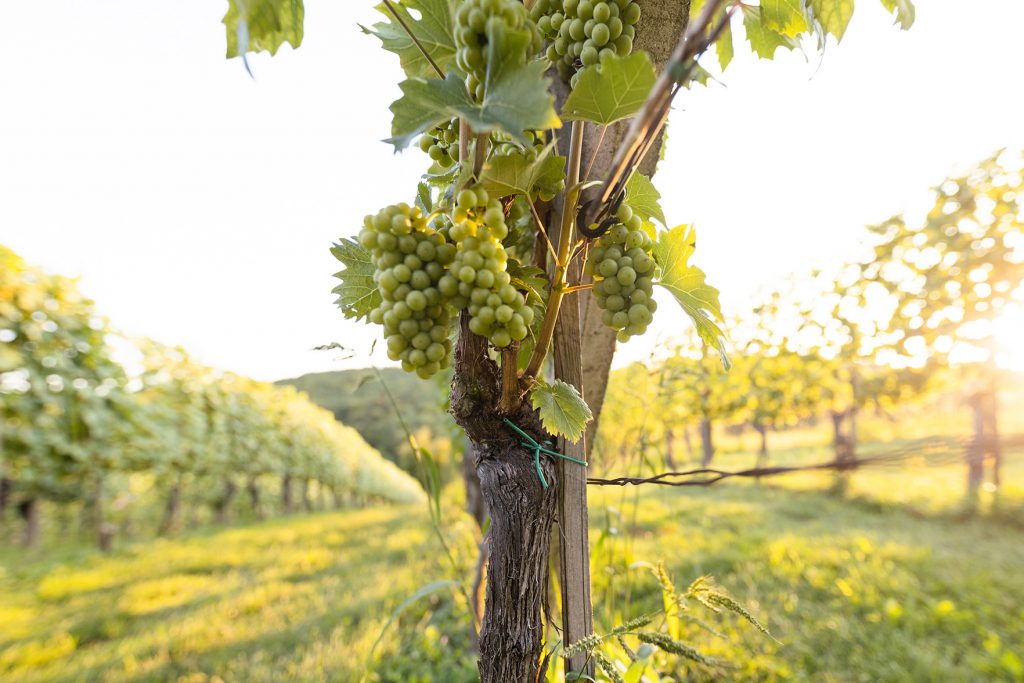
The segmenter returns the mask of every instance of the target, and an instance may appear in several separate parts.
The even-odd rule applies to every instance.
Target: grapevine
[[[652,295],[654,281],[660,274],[652,254],[653,241],[643,228],[643,220],[624,204],[619,207],[616,216],[618,222],[594,242],[586,268],[595,279],[593,290],[597,304],[603,310],[602,323],[618,331],[618,340],[624,342],[645,332],[657,307]]]
[[[402,203],[384,208],[374,216],[367,216],[359,238],[361,244],[371,251],[375,266],[374,279],[382,298],[381,304],[370,313],[370,321],[384,326],[388,357],[402,362],[403,370],[416,372],[420,377],[428,378],[449,365],[451,346],[449,338],[449,309],[438,288],[438,284],[455,255],[455,249],[442,234],[427,225],[427,221],[418,208]]]

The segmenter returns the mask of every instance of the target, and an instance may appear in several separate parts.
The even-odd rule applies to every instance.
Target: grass
[[[599,631],[661,606],[661,594],[646,564],[662,560],[680,586],[707,573],[771,628],[775,641],[737,618],[704,614],[719,635],[688,626],[683,639],[727,664],[713,670],[670,659],[660,665],[675,680],[781,681],[1024,681],[1024,544],[1021,540],[1024,454],[1009,453],[1000,503],[976,518],[958,516],[956,502],[963,485],[963,467],[888,469],[854,473],[846,500],[827,493],[831,475],[818,474],[694,490],[601,490],[593,492],[592,530],[595,613]],[[426,512],[416,508],[382,507],[289,518],[132,544],[106,557],[82,545],[57,546],[29,555],[18,547],[0,547],[0,680],[10,683],[29,681],[356,681],[372,662],[371,681],[472,681],[476,671],[468,645],[466,608],[454,590],[437,590],[407,607],[370,652],[394,609],[423,586],[453,576],[428,528]],[[469,529],[461,518],[448,530],[465,579],[475,559]]]

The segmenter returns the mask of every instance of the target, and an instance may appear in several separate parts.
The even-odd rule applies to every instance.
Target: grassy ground
[[[1015,452],[1006,468],[1004,497],[979,518],[960,518],[953,501],[962,489],[963,467],[928,469],[927,481],[908,479],[914,473],[886,470],[854,474],[848,500],[828,494],[829,475],[809,475],[762,484],[743,483],[702,490],[595,490],[592,512],[596,617],[599,630],[660,606],[662,598],[646,564],[663,560],[679,584],[708,573],[770,627],[774,641],[737,619],[710,616],[718,636],[693,628],[683,635],[703,652],[728,662],[721,669],[677,668],[666,680],[805,681],[1024,681],[1024,543],[1022,539],[1024,458]],[[292,518],[135,544],[104,557],[81,545],[53,547],[28,555],[16,547],[0,548],[0,681],[354,681],[372,664],[371,681],[468,681],[476,678],[468,644],[465,604],[451,587],[441,585],[403,611],[370,654],[392,611],[422,587],[454,575],[419,509],[376,508]],[[468,577],[474,559],[471,535],[461,520],[449,532],[456,563]]]

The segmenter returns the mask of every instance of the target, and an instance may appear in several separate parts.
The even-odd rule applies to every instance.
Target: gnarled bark
[[[498,366],[487,356],[486,341],[468,330],[467,316],[463,311],[451,395],[451,411],[457,423],[464,428],[473,446],[474,464],[491,522],[487,540],[488,549],[486,605],[479,641],[479,673],[483,683],[531,683],[535,681],[542,648],[541,605],[547,574],[550,536],[555,509],[557,484],[554,467],[547,457],[541,458],[541,466],[550,488],[544,489],[536,472],[533,453],[522,445],[522,439],[504,424],[497,408],[500,395]],[[525,402],[507,417],[540,443],[550,438],[543,430],[535,413]]]

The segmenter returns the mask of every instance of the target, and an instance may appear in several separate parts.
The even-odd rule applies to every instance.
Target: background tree
[[[984,477],[984,458],[992,458],[994,483],[998,484],[1000,453],[997,419],[999,384],[997,327],[1024,307],[1024,254],[1022,242],[1024,182],[1021,158],[1001,153],[980,163],[966,175],[948,179],[934,189],[932,206],[920,224],[910,224],[900,215],[871,228],[877,239],[874,262],[867,267],[866,276],[885,286],[898,300],[891,351],[896,358],[908,358],[920,364],[938,361],[960,368],[965,397],[973,413],[974,442],[968,453],[968,493],[973,500]]]

